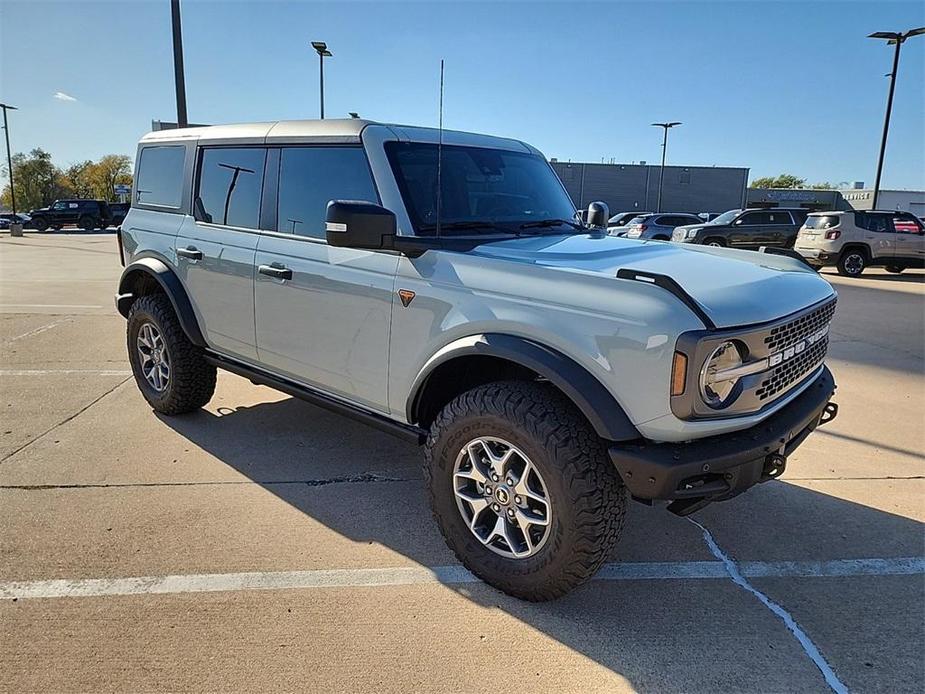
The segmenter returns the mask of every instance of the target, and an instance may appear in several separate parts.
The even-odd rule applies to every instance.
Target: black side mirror
[[[610,215],[608,205],[603,202],[591,202],[588,207],[586,221],[588,226],[593,227],[606,228]]]
[[[330,246],[375,250],[393,249],[396,231],[396,219],[394,213],[378,204],[362,201],[333,200],[328,203],[326,211],[326,240]]]

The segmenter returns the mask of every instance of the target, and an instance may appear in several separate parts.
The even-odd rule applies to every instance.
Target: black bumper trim
[[[610,456],[631,494],[638,499],[674,501],[669,510],[685,515],[711,502],[728,499],[758,483],[779,476],[787,458],[821,422],[831,421],[837,413],[837,406],[829,402],[836,388],[833,376],[824,365],[822,371],[808,387],[789,404],[763,422],[749,429],[683,443],[616,444],[609,448]]]

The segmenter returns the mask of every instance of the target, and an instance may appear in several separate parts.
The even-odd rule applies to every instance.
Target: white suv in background
[[[884,266],[889,272],[898,273],[910,267],[925,268],[925,228],[920,220],[910,213],[898,211],[833,211],[811,213],[798,233],[794,248],[814,267],[835,266],[840,275],[859,277],[867,266]]]

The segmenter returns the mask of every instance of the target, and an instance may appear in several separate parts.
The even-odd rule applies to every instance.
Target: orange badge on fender
[[[403,289],[398,290],[398,294],[404,307],[408,307],[411,302],[415,296],[415,292],[409,290]]]

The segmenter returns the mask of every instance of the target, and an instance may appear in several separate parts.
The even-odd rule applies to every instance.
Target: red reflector
[[[644,232],[648,227],[647,225],[643,224],[639,225],[638,226],[640,231]]]

